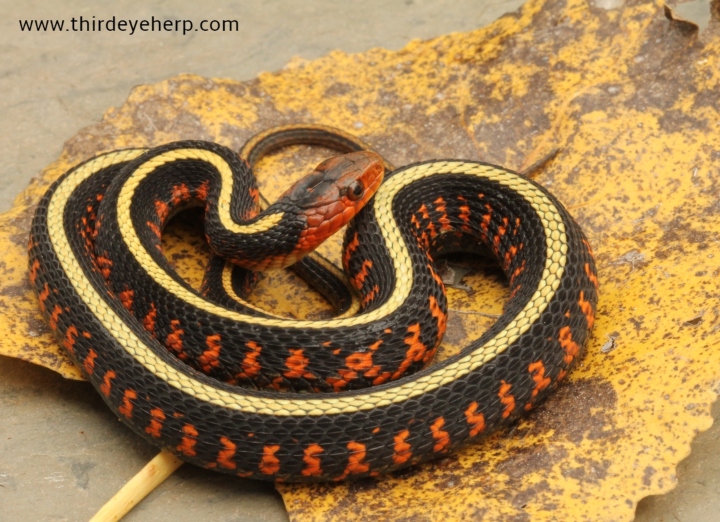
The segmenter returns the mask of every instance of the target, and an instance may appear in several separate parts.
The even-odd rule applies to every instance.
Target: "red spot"
[[[196,189],[195,193],[195,197],[203,201],[207,200],[207,198],[209,187],[209,181],[205,181]]]
[[[113,264],[111,260],[103,256],[98,255],[96,258],[96,262],[98,266],[103,277],[107,280],[110,278],[111,270]]]
[[[365,260],[362,265],[360,271],[353,277],[351,281],[354,287],[359,290],[362,286],[364,281],[368,275],[368,271],[373,265],[371,260]]]
[[[165,202],[160,200],[156,200],[154,204],[155,206],[155,211],[158,217],[160,223],[164,223],[169,214],[169,207]]]
[[[286,378],[295,378],[316,379],[315,375],[309,372],[305,371],[305,369],[309,363],[309,359],[303,355],[303,349],[290,349],[291,356],[287,358],[285,364],[289,371],[283,373]]]
[[[132,416],[133,405],[131,401],[137,398],[137,393],[132,389],[126,389],[124,393],[122,405],[119,408],[119,412],[127,418],[130,419]]]
[[[52,330],[56,330],[59,316],[60,315],[62,314],[62,309],[59,305],[55,305],[51,314],[49,322],[49,325]]]
[[[132,312],[132,307],[134,296],[134,291],[129,289],[120,292],[119,296],[122,304],[128,311]]]
[[[182,431],[184,434],[179,445],[177,446],[177,450],[185,455],[185,456],[192,457],[196,456],[195,446],[197,442],[198,433],[194,426],[189,424],[185,424],[182,429]]]
[[[40,267],[40,263],[37,259],[33,261],[29,274],[29,279],[32,285],[34,286],[36,281],[37,275],[37,273]]]
[[[564,360],[565,364],[570,364],[574,359],[580,352],[580,348],[577,343],[573,341],[572,336],[571,330],[569,326],[566,326],[560,329],[559,336],[559,340],[562,347],[566,353]]]
[[[450,443],[450,437],[448,432],[441,430],[445,423],[444,417],[440,417],[430,426],[433,438],[437,441],[433,448],[434,451],[437,452],[443,451],[447,449]]]
[[[502,379],[500,390],[498,396],[501,402],[504,406],[504,410],[502,416],[504,419],[509,417],[515,409],[515,400],[514,396],[509,393],[513,385],[507,383]]]
[[[441,225],[440,229],[443,233],[454,230],[450,224],[450,221],[447,215],[446,204],[445,200],[441,196],[434,201],[436,207],[436,211],[441,215],[438,221]]]
[[[532,378],[535,383],[535,385],[530,398],[535,398],[538,394],[538,393],[546,388],[550,385],[551,381],[550,377],[546,377],[544,364],[540,361],[532,362],[528,367],[528,371],[532,374]],[[532,408],[532,403],[528,402],[525,406],[525,409],[528,410]]]
[[[213,368],[217,368],[219,365],[219,356],[221,347],[220,343],[221,337],[219,334],[214,334],[206,337],[206,344],[208,348],[198,359],[202,369],[206,373],[210,373]]]
[[[157,310],[154,303],[151,303],[150,310],[144,318],[143,323],[144,328],[154,336],[155,336],[155,328],[156,324]]]
[[[190,192],[186,184],[182,183],[179,185],[174,186],[172,192],[171,196],[173,205],[176,206],[181,203],[190,201],[192,197]]]
[[[183,342],[184,330],[180,328],[180,321],[174,318],[170,323],[171,331],[166,338],[166,346],[176,354],[181,360],[187,360],[187,355],[183,353]]]
[[[104,375],[103,382],[100,386],[100,391],[105,397],[109,397],[112,387],[111,380],[115,378],[117,374],[112,370],[110,370]]]
[[[393,374],[392,378],[396,379],[402,376],[413,362],[417,362],[422,361],[426,363],[434,356],[435,350],[428,350],[426,346],[420,341],[420,325],[417,323],[408,327],[408,332],[410,336],[406,337],[404,341],[409,347],[406,353],[406,357],[400,365],[397,371]]]
[[[46,282],[43,287],[43,289],[39,294],[39,301],[40,307],[42,312],[45,312],[46,308],[45,307],[45,303],[48,298],[50,294],[50,290],[48,285]]]
[[[585,315],[588,326],[588,328],[592,329],[594,325],[595,316],[592,304],[584,299],[584,292],[581,290],[578,303],[584,315]]]
[[[393,460],[395,464],[400,465],[406,463],[412,456],[411,445],[406,440],[409,436],[410,432],[406,429],[398,433],[394,438],[394,451]]]
[[[376,285],[363,297],[362,302],[363,306],[367,306],[372,300],[374,300],[377,295],[379,291],[379,287],[380,286]]]
[[[300,473],[304,476],[318,476],[322,475],[321,460],[319,456],[324,450],[320,445],[312,443],[304,451],[303,461],[305,462],[306,466]]]
[[[445,287],[444,283],[440,277],[435,271],[432,266],[433,265],[427,264],[427,266],[432,276],[435,281],[443,290],[444,292],[445,288]]]
[[[599,283],[596,275],[595,275],[590,267],[589,263],[585,263],[584,267],[585,269],[586,274],[589,279],[594,286],[596,290],[599,288]]]
[[[159,240],[160,240],[162,236],[162,232],[159,226],[154,223],[150,221],[147,221],[147,225],[157,238]]]
[[[71,326],[66,330],[65,339],[62,344],[70,354],[74,354],[74,346],[78,335],[78,331],[75,326]]]
[[[370,467],[369,463],[364,462],[367,452],[364,444],[353,441],[348,443],[347,447],[350,452],[348,463],[344,472],[341,476],[336,478],[335,480],[343,480],[350,474],[355,474],[368,472]]]
[[[160,438],[162,426],[164,421],[166,417],[162,409],[159,408],[155,408],[150,411],[151,418],[150,423],[145,429],[146,433],[150,435],[155,438]]]
[[[332,385],[335,391],[340,391],[352,380],[357,378],[359,373],[368,378],[377,377],[381,367],[379,366],[373,366],[373,354],[383,342],[381,339],[369,346],[369,351],[360,352],[356,352],[346,357],[345,362],[347,368],[338,370],[338,373],[342,378],[335,378],[331,377],[327,379],[327,382]]]
[[[442,339],[443,336],[446,329],[447,320],[447,316],[445,312],[441,309],[435,297],[430,295],[429,300],[429,304],[432,316],[437,320],[438,326],[438,339]]]
[[[280,461],[274,454],[280,449],[280,445],[268,445],[263,447],[263,454],[259,466],[260,472],[269,476],[278,472],[280,468]]]
[[[478,402],[472,402],[464,413],[466,417],[467,421],[470,426],[470,436],[473,437],[485,430],[485,419],[483,414],[477,412],[478,408]]]
[[[261,346],[252,341],[248,341],[245,346],[250,350],[245,355],[242,364],[242,372],[236,375],[236,378],[246,378],[250,379],[258,375],[261,370],[261,363],[257,360],[261,352]]]
[[[94,364],[97,354],[93,349],[89,349],[88,353],[83,363],[83,367],[88,375],[92,375],[94,371]]]
[[[224,448],[218,452],[218,456],[216,460],[219,466],[228,469],[236,469],[237,465],[232,459],[236,452],[236,445],[225,436],[220,437],[220,441]]]

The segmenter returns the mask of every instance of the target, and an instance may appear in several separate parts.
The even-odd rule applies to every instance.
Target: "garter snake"
[[[506,425],[541,401],[578,361],[593,325],[597,301],[597,279],[592,252],[577,224],[557,200],[537,183],[506,169],[476,161],[436,160],[419,162],[390,171],[371,200],[369,195],[382,178],[382,161],[372,153],[359,152],[329,160],[277,202],[257,214],[257,186],[248,163],[228,148],[206,142],[184,141],[149,149],[128,149],[101,154],[73,168],[52,185],[39,204],[32,224],[29,247],[30,278],[45,316],[58,339],[115,413],[142,437],[192,463],[239,476],[270,480],[317,481],[372,476],[430,459]],[[312,243],[354,213],[352,202],[370,200],[349,224],[344,241],[343,266],[358,302],[353,315],[318,321],[284,319],[243,305],[242,296],[228,297],[228,308],[218,305],[233,285],[211,297],[191,288],[176,273],[160,251],[160,230],[175,212],[192,205],[206,206],[205,229],[213,249],[251,268],[283,266],[299,258],[299,249],[312,248]],[[506,274],[512,294],[497,323],[454,356],[428,368],[447,324],[447,301],[432,258],[436,252],[456,249],[464,245],[480,245],[492,253]],[[277,129],[250,143],[243,154],[251,163],[273,147],[305,140],[357,151],[354,138],[315,125]],[[207,285],[222,285],[222,276]]]

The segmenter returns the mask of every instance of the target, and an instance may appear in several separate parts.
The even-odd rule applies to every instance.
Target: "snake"
[[[70,169],[49,187],[34,213],[29,240],[29,278],[42,313],[57,339],[118,418],[146,440],[195,465],[234,475],[262,480],[303,482],[336,481],[381,475],[442,456],[514,422],[552,392],[582,356],[594,324],[598,298],[598,279],[592,250],[581,229],[561,203],[538,183],[504,167],[473,160],[427,160],[395,168],[353,135],[320,125],[293,125],[269,130],[247,143],[242,154],[210,141],[179,141],[151,148],[123,149],[100,154]],[[455,251],[486,252],[495,259],[507,278],[510,294],[500,317],[453,356],[430,366],[448,324],[447,292],[434,258]],[[245,296],[257,270],[303,265],[321,279],[327,293],[337,292],[338,316],[316,320],[288,318],[251,305]],[[204,208],[204,229],[214,253],[231,261],[211,262],[216,272],[197,290],[184,281],[162,252],[162,229],[174,215],[190,207]],[[272,149],[302,141],[331,147],[345,153],[328,159],[271,204],[261,200],[251,166]],[[341,271],[312,251],[320,242],[345,225]],[[332,282],[344,271],[344,283]]]

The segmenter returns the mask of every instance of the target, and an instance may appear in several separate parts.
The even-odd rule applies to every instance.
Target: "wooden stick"
[[[123,518],[129,511],[173,473],[183,462],[164,449],[156,456],[138,473],[128,482],[93,516],[90,522],[116,522]]]

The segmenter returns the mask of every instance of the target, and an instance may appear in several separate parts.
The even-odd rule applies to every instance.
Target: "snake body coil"
[[[277,229],[289,210],[254,215],[256,185],[249,169],[230,149],[202,142],[180,142],[148,150],[124,150],[101,155],[72,169],[50,188],[37,209],[30,236],[30,276],[45,316],[57,337],[118,417],[144,438],[197,465],[241,476],[270,480],[317,481],[376,475],[432,458],[509,423],[542,400],[577,361],[593,325],[597,299],[597,279],[591,251],[576,223],[552,195],[531,180],[499,167],[471,161],[429,161],[403,167],[388,174],[375,196],[351,223],[345,238],[343,265],[361,303],[359,314],[325,321],[286,320],[239,304],[228,309],[189,287],[174,271],[160,251],[159,231],[173,212],[199,201],[208,207],[208,232],[221,234],[209,240],[229,252],[234,235],[255,234],[257,249],[270,260],[289,239]],[[499,321],[455,356],[426,369],[446,328],[447,306],[443,286],[431,257],[438,250],[455,249],[460,241],[482,245],[494,254],[508,277],[512,294]]]

